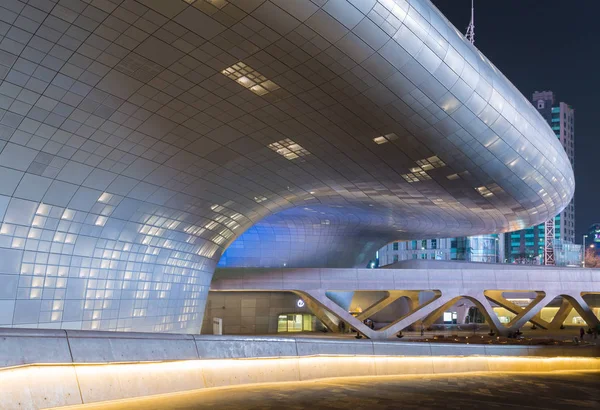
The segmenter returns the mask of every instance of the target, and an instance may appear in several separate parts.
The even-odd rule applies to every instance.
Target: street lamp
[[[585,268],[585,245],[586,239],[588,236],[589,235],[585,234],[583,236],[583,241],[582,258],[582,267]]]
[[[498,263],[499,261],[499,238],[497,237],[495,237],[495,241],[494,252],[495,254],[494,259],[494,263]]]

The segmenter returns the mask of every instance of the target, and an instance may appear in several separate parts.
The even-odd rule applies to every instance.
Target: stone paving
[[[156,409],[211,409],[234,410],[264,409],[268,410],[291,409],[345,409],[349,410],[374,409],[600,409],[600,372],[557,372],[553,373],[500,373],[490,374],[478,373],[449,375],[335,379],[296,383],[254,385],[197,391],[87,406],[81,408],[110,410],[125,409],[143,410]]]

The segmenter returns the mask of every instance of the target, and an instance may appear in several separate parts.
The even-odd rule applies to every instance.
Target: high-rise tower
[[[563,102],[556,102],[555,96],[552,91],[535,91],[532,96],[532,102],[535,107],[551,127],[562,144],[574,169],[575,167],[574,136],[574,115],[575,111],[571,106]],[[509,261],[521,259],[529,260],[538,259],[543,263],[545,236],[546,229],[544,223],[536,226],[506,234],[506,248]],[[575,203],[573,198],[566,208],[554,218],[555,241],[559,244],[568,243],[573,243],[575,238]]]

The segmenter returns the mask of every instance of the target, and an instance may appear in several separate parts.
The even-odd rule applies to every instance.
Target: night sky
[[[600,155],[600,94],[600,0],[475,0],[475,44],[529,100],[533,91],[552,90],[557,99],[571,105],[575,110],[576,243],[581,243],[581,237],[592,223],[600,221]],[[461,32],[465,32],[470,19],[470,0],[431,0]]]

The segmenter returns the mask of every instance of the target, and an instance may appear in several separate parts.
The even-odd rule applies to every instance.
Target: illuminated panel
[[[477,192],[478,192],[484,197],[489,197],[493,196],[493,193],[485,186],[482,186],[475,188]]]
[[[440,159],[436,156],[433,156],[428,158],[416,161],[417,165],[418,165],[425,171],[431,170],[431,169],[444,167],[446,164]]]
[[[242,85],[258,95],[263,95],[281,88],[278,85],[247,65],[242,62],[238,62],[222,71],[222,74]]]
[[[275,142],[268,145],[270,149],[285,157],[286,159],[291,160],[309,155],[311,154],[300,145],[288,138]]]
[[[476,187],[475,189],[478,193],[484,197],[491,197],[499,193],[504,192],[497,184],[493,183],[488,186],[484,186]]]
[[[404,180],[410,183],[421,181],[431,180],[431,177],[426,171],[447,166],[440,158],[436,156],[431,157],[427,158],[416,161],[417,167],[410,168],[410,173],[401,175]],[[452,179],[449,175],[448,179]],[[459,176],[455,174],[457,177]]]
[[[407,182],[412,183],[422,181],[431,180],[431,176],[428,175],[422,168],[418,167],[414,167],[410,169],[411,173],[401,175]]]
[[[373,140],[375,143],[379,145],[399,139],[398,138],[398,136],[396,134],[392,133],[384,135],[374,138]]]

